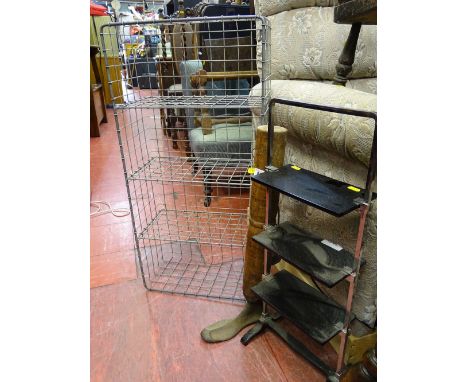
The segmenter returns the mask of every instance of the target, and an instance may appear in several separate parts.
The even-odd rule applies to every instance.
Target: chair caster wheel
[[[209,207],[211,203],[211,197],[206,197],[204,201],[204,205],[205,207]]]

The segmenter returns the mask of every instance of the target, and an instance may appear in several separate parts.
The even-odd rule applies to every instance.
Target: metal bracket
[[[338,382],[340,381],[340,377],[336,374],[334,375],[328,376],[327,378],[327,382]]]
[[[268,166],[266,166],[265,169],[265,171],[269,172],[273,172],[278,171],[278,168],[272,165]]]
[[[277,225],[265,224],[263,226],[263,230],[267,232],[268,233],[272,233],[276,231],[277,227]]]
[[[265,42],[265,39],[264,32],[265,31],[261,30],[259,32],[259,40],[257,41],[261,42]]]
[[[362,198],[360,197],[354,199],[354,203],[357,205],[368,205],[368,202]]]

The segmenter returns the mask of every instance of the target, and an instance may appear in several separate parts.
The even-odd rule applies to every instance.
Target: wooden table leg
[[[347,81],[347,77],[352,70],[352,66],[354,62],[355,57],[355,53],[360,32],[362,23],[353,23],[346,42],[342,52],[339,58],[339,62],[336,66],[336,74],[333,84],[338,85],[345,86]]]

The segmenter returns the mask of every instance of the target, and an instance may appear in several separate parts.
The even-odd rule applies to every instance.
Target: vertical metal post
[[[110,68],[105,46],[104,29],[106,25],[100,27],[100,34],[104,55],[108,84],[108,88],[112,102],[114,118],[116,126],[117,134],[121,157],[121,160],[123,169],[129,207],[132,224],[134,240],[135,240],[135,247],[142,277],[144,287],[148,290],[150,290],[149,286],[147,285],[141,256],[141,252],[139,244],[139,240],[136,228],[136,222],[133,207],[129,183],[127,169],[125,161],[125,156],[122,137],[115,102],[109,68]]]
[[[362,248],[363,237],[366,220],[372,198],[372,193],[371,188],[377,172],[377,115],[375,114],[371,116],[375,122],[375,126],[372,145],[371,152],[366,180],[366,190],[365,201],[360,207],[360,218],[355,250],[354,257],[354,265],[355,273],[348,278],[349,283],[345,319],[343,330],[340,334],[340,346],[338,354],[338,359],[336,371],[339,372],[344,367],[344,359],[349,332],[349,327],[354,295],[356,288],[360,271]]]
[[[274,131],[272,119],[272,108],[276,101],[276,99],[272,99],[269,101],[268,114],[268,135],[267,156],[267,166],[271,166],[272,164],[273,143]]]
[[[367,203],[361,205],[359,210],[360,216],[358,232],[355,249],[354,258],[354,268],[355,270],[354,275],[349,276],[349,283],[346,307],[346,312],[344,324],[342,332],[340,334],[340,346],[338,354],[338,359],[336,371],[339,372],[343,367],[346,348],[348,337],[348,333],[355,290],[357,284],[361,260],[363,236],[367,215],[369,208],[369,204]]]
[[[270,199],[269,190],[267,186],[266,188],[266,202],[265,221],[265,225],[268,226],[269,224],[269,219]],[[264,250],[264,254],[263,277],[265,277],[269,274],[268,263],[269,265],[268,258],[268,251],[265,247]],[[264,319],[267,313],[266,309],[267,307],[266,303],[262,300],[262,316]]]
[[[262,110],[262,123],[263,123],[265,111],[265,107],[268,107],[266,103],[264,102],[266,94],[265,84],[266,80],[265,65],[266,60],[265,59],[265,53],[267,50],[267,30],[266,23],[265,19],[262,19],[262,26],[260,30],[262,43],[261,48],[261,58],[262,56],[261,63],[262,67],[261,74],[261,88]]]

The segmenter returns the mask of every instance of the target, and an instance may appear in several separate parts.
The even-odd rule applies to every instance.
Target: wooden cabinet
[[[106,110],[105,106],[103,90],[101,84],[91,85],[90,100],[90,137],[100,137],[99,126],[101,122],[107,122]]]
[[[102,50],[103,49],[99,35],[101,26],[109,23],[112,21],[110,17],[106,16],[94,17],[94,24],[92,18],[90,18],[90,45],[99,47],[101,53],[95,56],[95,60],[97,69],[95,71],[91,66],[90,75],[91,83],[94,84],[100,83],[102,86],[104,94],[104,100],[106,105],[112,105],[112,98],[110,94],[108,77],[106,73],[106,64]],[[123,103],[123,92],[121,80],[122,78],[122,63],[119,54],[119,47],[115,35],[110,35],[108,29],[105,29],[104,34],[105,32],[104,38],[107,49],[108,63],[108,71],[110,78],[110,82],[115,103]],[[96,77],[96,73],[98,73],[99,81]]]
[[[107,122],[106,110],[103,87],[100,81],[100,75],[96,61],[95,56],[99,51],[99,47],[95,46],[90,46],[90,57],[92,70],[96,83],[91,83],[90,88],[90,133],[91,137],[100,137],[99,127],[100,123]]]

